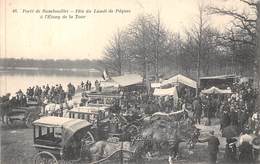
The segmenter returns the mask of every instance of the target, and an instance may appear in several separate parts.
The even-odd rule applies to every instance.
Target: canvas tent
[[[143,79],[140,75],[134,74],[125,74],[127,75],[112,77],[113,82],[117,83],[120,87],[125,87],[137,84],[142,83]]]
[[[202,90],[201,92],[205,94],[231,94],[232,93],[230,89],[220,89],[214,86],[208,89]]]
[[[178,95],[176,87],[171,87],[173,88],[163,89],[155,88],[153,95],[156,96],[172,96],[176,98],[178,98]]]
[[[119,85],[116,83],[112,81],[101,81],[100,87],[101,86],[103,88],[108,88],[112,87],[117,88]]]
[[[175,76],[170,78],[169,79],[162,82],[161,85],[162,86],[163,86],[176,83],[179,84],[177,83],[181,83],[193,88],[197,88],[197,82],[191,79],[180,74],[179,74]]]
[[[161,87],[161,83],[151,83],[151,88],[160,88]]]
[[[105,92],[110,92],[117,91],[119,86],[118,84],[110,80],[108,81],[101,81],[100,87],[101,86],[102,87],[102,91]]]
[[[227,88],[229,85],[229,87],[233,85],[233,84],[239,77],[240,76],[232,75],[221,75],[219,76],[214,76],[204,77],[200,77],[200,89],[211,88],[209,87],[215,86],[221,89]]]

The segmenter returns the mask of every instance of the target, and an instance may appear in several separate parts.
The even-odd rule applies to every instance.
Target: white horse
[[[50,103],[46,105],[44,110],[44,114],[51,115],[59,110],[61,110],[61,104]]]
[[[67,111],[73,108],[74,104],[75,103],[71,100],[67,100],[63,103],[60,104],[56,103],[48,103],[47,99],[45,102],[44,100],[45,107],[43,112],[42,112],[43,114],[52,115],[53,113],[59,111],[57,110],[62,110],[63,112],[63,117],[67,112]]]
[[[88,149],[87,154],[86,154],[88,157],[92,162],[96,162],[103,159],[107,158],[112,155],[114,155],[112,154],[121,150],[125,150],[127,152],[132,152],[131,143],[129,142],[114,142],[102,141],[98,141],[94,143],[94,144],[87,148],[87,147],[84,149]],[[130,154],[128,153],[123,153],[124,157],[129,158],[130,158]]]

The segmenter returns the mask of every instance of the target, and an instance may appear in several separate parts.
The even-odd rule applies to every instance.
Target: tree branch
[[[249,5],[249,6],[253,6],[256,7],[256,3],[250,2],[246,0],[240,0],[240,1]]]

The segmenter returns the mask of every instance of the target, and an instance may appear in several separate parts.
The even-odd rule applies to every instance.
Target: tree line
[[[103,62],[110,72],[120,75],[126,72],[136,72],[141,73],[145,77],[153,75],[158,79],[159,75],[182,73],[195,78],[203,76],[226,74],[235,74],[245,76],[253,76],[254,71],[256,48],[256,4],[249,0],[235,0],[248,6],[249,10],[240,11],[223,7],[207,6],[202,3],[198,5],[199,12],[192,26],[183,34],[175,33],[171,32],[161,20],[159,11],[156,15],[146,14],[140,15],[124,29],[119,29],[109,41],[104,50],[105,57]],[[210,21],[210,16],[215,15],[224,15],[232,17],[231,26],[226,28],[223,32],[213,27]]]
[[[0,58],[0,66],[2,66],[4,68],[12,68],[21,67],[26,68],[30,67],[52,69],[57,69],[61,68],[66,69],[92,69],[92,68],[100,70],[101,69],[100,62],[101,61],[95,60],[90,60],[86,59],[80,60],[58,59],[57,60],[51,59],[45,59],[47,60],[39,59],[29,59],[19,58],[21,59],[13,58]]]

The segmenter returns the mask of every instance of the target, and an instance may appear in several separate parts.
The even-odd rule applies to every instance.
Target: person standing
[[[226,127],[230,125],[230,118],[229,113],[225,110],[224,109],[222,116],[221,117],[220,130],[222,130]]]
[[[236,149],[237,151],[236,143],[237,139],[233,138],[227,138],[226,141],[225,156],[226,161],[230,163],[232,163],[236,162],[236,154],[237,156]]]
[[[231,125],[238,127],[238,113],[235,108],[236,107],[232,107],[231,105],[230,111],[231,109],[230,113],[230,117]]]
[[[209,163],[212,164],[216,164],[218,151],[219,151],[219,148],[218,148],[220,144],[219,139],[215,136],[214,135],[214,131],[210,131],[210,135],[211,135],[210,137],[203,140],[198,139],[198,142],[202,143],[204,142],[208,142],[208,151]]]
[[[250,134],[249,136],[250,130],[247,128],[246,128],[243,133],[240,137],[239,142],[239,149],[240,153],[239,157],[239,161],[243,163],[247,163],[249,164],[253,162],[253,151],[252,153],[253,148],[251,144],[253,140],[253,138]]]
[[[195,123],[201,124],[200,123],[201,116],[202,114],[202,110],[201,103],[199,99],[200,98],[196,98],[193,102],[193,107],[195,119]]]
[[[91,84],[92,86],[91,81],[89,81],[88,88],[89,92],[91,89]]]

